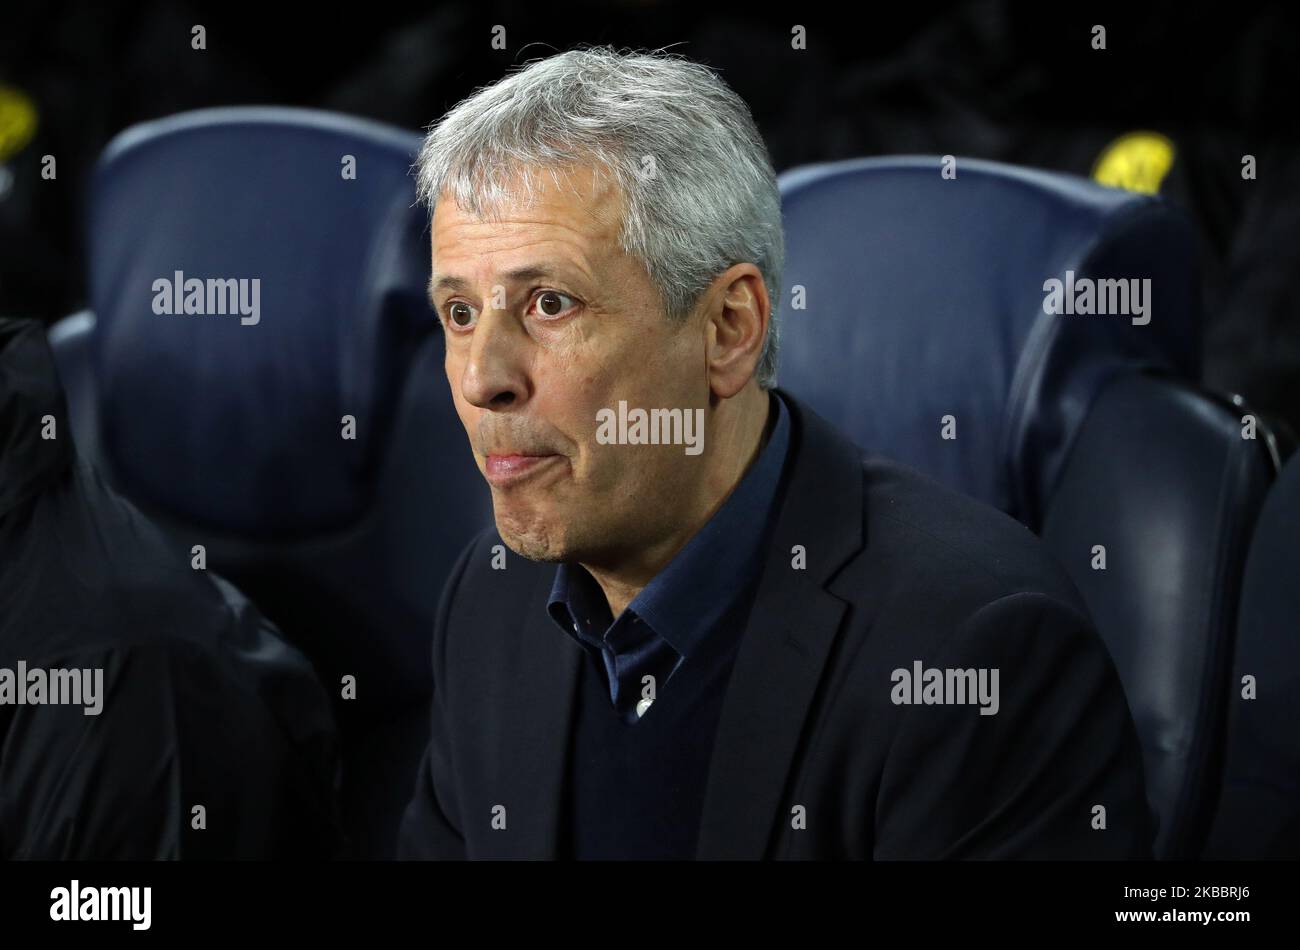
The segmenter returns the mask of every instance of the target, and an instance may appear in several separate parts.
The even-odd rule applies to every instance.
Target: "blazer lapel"
[[[793,425],[784,497],[746,631],[733,668],[716,735],[702,813],[697,859],[763,859],[777,819],[783,818],[785,789],[806,717],[830,649],[847,608],[845,602],[824,589],[836,571],[863,546],[862,452],[820,418],[779,389],[791,412]],[[806,551],[806,570],[792,567],[796,544]]]
[[[514,676],[522,715],[517,729],[503,730],[498,763],[501,770],[511,836],[487,836],[488,843],[499,842],[500,847],[482,857],[554,860],[559,852],[559,827],[572,717],[576,706],[576,687],[582,654],[581,648],[556,627],[545,609],[552,578],[542,570],[527,607]]]

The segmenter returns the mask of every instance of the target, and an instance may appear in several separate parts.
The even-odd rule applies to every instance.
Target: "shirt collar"
[[[700,648],[705,637],[720,618],[748,588],[758,568],[762,542],[773,514],[790,439],[789,413],[778,393],[768,392],[776,420],[772,433],[752,465],[716,512],[658,575],[627,606],[682,656],[689,657]],[[602,591],[588,572],[578,564],[563,563],[557,568],[547,610],[564,631],[586,641],[609,628],[613,619]]]

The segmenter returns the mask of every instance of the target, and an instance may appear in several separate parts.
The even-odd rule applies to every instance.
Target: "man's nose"
[[[481,409],[501,409],[525,400],[528,392],[525,356],[529,341],[526,333],[513,314],[507,310],[485,309],[481,315],[471,337],[469,354],[462,376],[462,395],[467,402]]]

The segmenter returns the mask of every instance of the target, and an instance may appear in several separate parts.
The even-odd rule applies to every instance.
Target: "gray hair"
[[[774,386],[779,336],[778,319],[784,251],[780,199],[769,154],[745,102],[708,67],[662,52],[621,52],[607,46],[576,49],[529,63],[463,100],[429,128],[416,162],[418,198],[432,214],[445,188],[460,209],[482,218],[521,198],[531,203],[537,170],[584,164],[613,177],[625,202],[619,240],[622,250],[642,261],[670,320],[686,320],[713,279],[735,263],[752,263],[760,270],[771,302],[771,316],[756,375],[761,388]],[[509,190],[522,181],[523,197]]]

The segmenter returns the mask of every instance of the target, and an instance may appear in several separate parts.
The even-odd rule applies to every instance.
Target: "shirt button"
[[[638,703],[636,707],[636,714],[640,719],[650,707],[654,701],[642,698]]]

